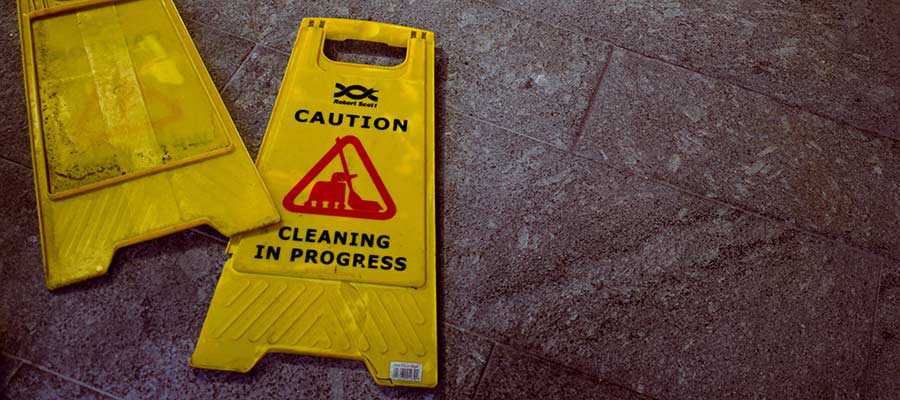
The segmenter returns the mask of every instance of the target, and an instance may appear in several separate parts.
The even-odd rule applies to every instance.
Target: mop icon
[[[292,189],[284,198],[282,204],[287,211],[299,213],[341,216],[345,217],[371,219],[391,219],[397,210],[392,199],[372,162],[358,138],[354,136],[337,137],[335,144]],[[343,149],[348,146],[356,151],[357,155],[382,199],[383,205],[377,201],[364,199],[354,188],[352,181],[360,176],[351,172]],[[340,160],[341,170],[330,175],[330,179],[316,181],[302,205],[295,203],[297,199],[329,163],[336,157]]]

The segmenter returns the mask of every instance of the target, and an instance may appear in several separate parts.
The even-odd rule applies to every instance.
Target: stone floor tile
[[[444,398],[457,399],[470,398],[475,392],[478,382],[482,375],[487,363],[493,344],[485,339],[444,324],[440,360],[441,368],[439,372],[440,381],[438,391]]]
[[[900,50],[900,3],[892,1],[826,2],[785,2],[774,0],[730,1],[713,3],[669,2],[642,0],[629,2],[580,0],[574,2],[507,0],[493,0],[493,2],[574,31],[587,33],[630,49],[736,83],[802,107],[884,135],[900,137],[896,122],[900,115]]]
[[[875,328],[872,333],[873,353],[868,370],[867,377],[862,386],[868,400],[886,400],[900,398],[900,268],[895,267],[888,270],[883,278],[880,293],[880,303]]]
[[[204,23],[186,19],[184,21],[204,63],[214,82],[218,88],[223,89],[231,76],[254,47],[254,43],[245,39],[226,33],[218,28],[214,28]]]
[[[260,43],[289,54],[292,50],[301,21],[305,18],[316,17],[339,18],[354,18],[350,14],[350,8],[353,2],[349,1],[314,2],[298,0],[281,0],[286,2],[287,6],[275,18],[273,22],[264,33]]]
[[[17,16],[17,7],[16,2],[5,2],[0,5],[0,26],[4,35],[15,36],[16,40],[18,40],[18,30],[17,25],[18,21]]]
[[[536,398],[561,399],[631,400],[649,399],[637,393],[609,383],[601,382],[596,378],[568,368],[522,354],[507,346],[498,345],[494,349],[484,375],[481,380],[476,397],[480,399],[517,399]]]
[[[438,62],[447,65],[438,71],[437,79],[441,81],[443,94],[451,107],[474,114],[493,122],[562,147],[569,144],[580,124],[600,71],[605,64],[608,46],[600,42],[554,29],[550,26],[521,20],[516,15],[478,1],[406,2],[390,0],[373,2],[354,2],[347,10],[351,18],[376,20],[435,31]]]
[[[37,216],[34,205],[33,182],[31,170],[9,161],[0,159],[0,174],[3,178],[3,190],[0,190],[0,220],[5,222],[0,228],[0,247],[3,251],[4,256],[0,263],[0,274],[11,268],[18,268],[17,263],[24,261],[34,268],[33,273],[43,279],[40,255],[37,233]],[[7,324],[0,324],[0,335],[4,330]],[[32,260],[28,258],[35,255],[38,259]],[[8,296],[0,296],[0,302]],[[5,349],[0,341],[0,349]],[[36,254],[30,251],[37,250]]]
[[[33,367],[29,365],[23,365],[9,383],[6,388],[0,391],[0,397],[7,399],[42,399],[51,400],[55,399],[88,400],[111,400],[112,398],[94,390]]]
[[[661,398],[740,398],[756,394],[776,398],[819,398],[821,394],[852,395],[864,364],[879,269],[886,260],[778,225],[641,179],[611,171],[534,142],[523,140],[477,123],[451,118],[445,133],[448,164],[459,168],[445,170],[444,273],[447,320],[589,373]]]
[[[0,5],[0,54],[5,54],[0,59],[0,122],[0,141],[3,145],[0,149],[0,156],[24,165],[31,165],[27,117],[25,106],[24,91],[20,53],[20,49],[15,2],[7,1]]]
[[[272,109],[280,87],[282,77],[288,61],[288,56],[277,51],[265,47],[257,46],[248,57],[231,79],[229,83],[222,92],[223,98],[251,156],[255,158],[261,144]]]
[[[209,25],[254,42],[258,41],[276,20],[279,14],[283,13],[289,0],[268,0],[264,1],[252,0],[231,0],[226,6],[216,0],[174,0],[176,7],[183,18],[203,22]]]
[[[781,104],[761,95],[626,51],[616,51],[597,95],[583,135],[578,145],[579,153],[621,168],[648,173],[701,194],[726,201],[874,251],[900,258],[900,185],[900,144],[893,140],[868,136],[852,128]]]

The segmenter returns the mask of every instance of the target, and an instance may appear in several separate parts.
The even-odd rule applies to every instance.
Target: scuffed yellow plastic
[[[234,254],[224,267],[191,361],[193,367],[246,372],[267,352],[282,352],[362,360],[379,385],[435,387],[438,375],[437,343],[434,142],[434,33],[417,29],[374,22],[307,17],[302,24],[268,126],[257,165],[281,213],[282,223],[235,237],[228,248]],[[335,146],[343,150],[348,168],[356,177],[352,187],[363,199],[382,203],[382,216],[364,218],[286,210],[292,189]],[[353,39],[377,42],[408,49],[405,61],[393,67],[345,63],[328,59],[322,51],[325,38],[333,40]],[[380,257],[392,256],[393,269],[381,257],[377,268],[347,265],[291,257],[294,251],[363,253]],[[381,246],[354,246],[335,242],[335,232],[365,233],[388,238]],[[396,206],[393,214],[371,180],[354,143],[365,150]],[[391,363],[417,363],[421,368],[421,379],[391,379]],[[366,106],[342,103],[355,101],[340,94],[342,87],[361,86],[353,92]],[[331,164],[316,181],[327,181],[340,164]],[[305,189],[295,202],[301,205],[312,195]],[[399,271],[396,257],[406,257],[406,267]],[[375,127],[376,116],[389,122]],[[360,115],[351,127],[348,115]],[[363,116],[370,116],[371,125],[363,125]],[[337,205],[338,210],[357,206]],[[366,89],[374,96],[365,98]]]
[[[228,235],[278,222],[278,214],[171,0],[86,1],[18,0],[18,7],[32,155],[46,285],[52,289],[105,274],[115,249],[206,223]]]

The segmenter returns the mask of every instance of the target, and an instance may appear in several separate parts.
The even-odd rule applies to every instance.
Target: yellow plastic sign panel
[[[19,0],[18,6],[36,196],[38,205],[46,284],[52,289],[104,274],[117,248],[208,222],[226,236],[278,222],[278,213],[236,130],[171,0],[87,1]]]
[[[246,372],[267,352],[284,352],[363,360],[378,384],[433,387],[437,381],[434,161],[434,37],[431,32],[375,22],[316,18],[303,20],[269,124],[257,165],[282,215],[282,223],[233,238],[228,248],[233,254],[223,271],[190,364],[196,367]],[[397,66],[361,65],[330,60],[322,52],[324,40],[369,40],[407,49],[406,59]]]

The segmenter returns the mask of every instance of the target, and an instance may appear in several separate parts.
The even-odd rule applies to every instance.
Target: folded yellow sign
[[[51,289],[104,274],[116,248],[206,223],[228,235],[277,222],[278,214],[171,0],[88,1],[18,0],[19,17],[34,172],[46,282]]]
[[[303,20],[271,117],[257,164],[282,217],[282,223],[235,237],[228,247],[233,255],[225,265],[191,362],[192,366],[246,372],[267,352],[286,352],[363,360],[378,384],[431,387],[437,384],[436,273],[434,145],[434,34],[422,30],[374,22],[316,18]],[[359,39],[406,48],[406,60],[396,66],[361,65],[330,60],[322,51],[325,40]]]

